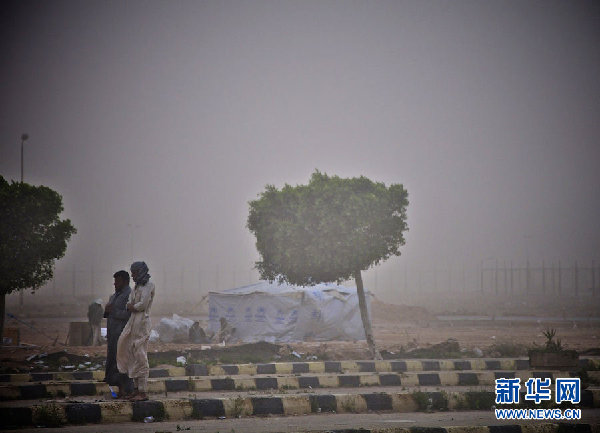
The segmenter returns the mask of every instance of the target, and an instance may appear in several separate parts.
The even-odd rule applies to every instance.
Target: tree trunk
[[[378,360],[382,359],[381,355],[376,347],[372,331],[370,317],[369,317],[363,283],[360,269],[355,272],[355,278],[359,303],[359,307],[367,343],[373,359]]]
[[[3,334],[4,330],[5,314],[5,299],[6,295],[2,294],[1,296],[0,294],[0,346],[3,346]]]

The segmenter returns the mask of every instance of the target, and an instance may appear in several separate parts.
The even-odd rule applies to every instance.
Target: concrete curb
[[[272,390],[382,386],[495,386],[495,379],[519,377],[523,383],[531,377],[550,378],[553,382],[556,378],[571,377],[565,372],[520,370],[522,371],[458,371],[383,373],[328,374],[324,373],[295,375],[289,374],[277,377],[267,376],[226,377],[204,376],[172,378],[168,377],[149,380],[149,392],[165,394],[169,392],[182,392],[252,390]],[[49,397],[84,396],[100,395],[109,393],[108,385],[103,382],[75,382],[66,381],[57,383],[11,383],[0,387],[0,401],[36,399]]]
[[[331,373],[360,373],[365,372],[392,373],[432,371],[507,370],[530,370],[528,358],[479,358],[475,359],[434,360],[415,359],[376,361],[323,361],[301,362],[286,362],[262,364],[247,364],[215,365],[191,364],[185,367],[154,368],[150,370],[150,378],[186,376],[208,376],[274,374]],[[79,380],[104,380],[104,371],[60,372],[11,374],[0,374],[0,382],[29,382]],[[581,358],[580,363],[580,368],[600,368],[600,358]]]
[[[15,407],[0,407],[0,419],[14,426],[47,425],[53,421],[55,425],[68,424],[99,423],[116,423],[132,421],[141,421],[144,417],[153,416],[156,421],[167,420],[173,421],[219,417],[234,418],[248,416],[289,416],[332,412],[341,413],[394,412],[403,413],[427,410],[455,410],[474,409],[491,410],[495,397],[494,392],[489,391],[469,392],[437,392],[412,392],[345,394],[312,394],[268,396],[242,396],[225,398],[152,400],[141,402],[116,401],[87,403],[75,402],[53,402]],[[588,395],[578,407],[600,407],[597,396]]]

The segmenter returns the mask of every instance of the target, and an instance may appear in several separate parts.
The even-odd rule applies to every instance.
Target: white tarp
[[[304,287],[262,281],[255,284],[218,292],[209,292],[209,331],[216,333],[220,330],[220,318],[225,317],[228,323],[237,330],[233,337],[244,342],[266,341],[271,342],[285,342],[309,340],[364,340],[365,336],[359,309],[356,288],[349,288],[331,284],[322,284]],[[369,292],[367,292],[367,307],[370,308]]]
[[[189,342],[189,328],[193,325],[194,321],[190,319],[178,316],[177,314],[173,314],[172,318],[162,318],[156,328],[155,332],[157,332],[159,340],[164,343],[177,342]]]

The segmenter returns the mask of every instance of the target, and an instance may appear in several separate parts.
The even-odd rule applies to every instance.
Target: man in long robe
[[[117,343],[117,366],[119,371],[128,375],[134,381],[134,391],[129,400],[136,401],[147,400],[147,381],[149,374],[149,367],[147,355],[147,349],[151,328],[150,314],[156,286],[150,281],[147,265],[143,262],[134,262],[131,266],[131,273],[135,286],[129,297],[127,308],[131,315]]]
[[[117,344],[120,336],[129,319],[131,314],[126,308],[131,291],[129,284],[130,279],[129,275],[126,271],[122,270],[117,272],[113,275],[115,291],[111,296],[105,308],[104,317],[107,318],[107,357],[105,371],[105,382],[112,386],[118,386],[118,397],[122,398],[133,392],[133,381],[126,375],[118,371],[116,358],[117,354]]]

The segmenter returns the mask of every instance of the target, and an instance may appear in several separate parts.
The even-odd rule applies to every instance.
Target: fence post
[[[542,292],[545,293],[546,291],[546,280],[545,267],[545,263],[546,262],[542,261]]]
[[[596,287],[595,278],[595,263],[593,259],[592,262],[591,270],[592,282],[592,296],[596,295],[595,294],[595,285]]]
[[[576,298],[578,295],[579,289],[578,272],[578,268],[577,261],[575,261],[574,268],[574,275],[575,293]]]
[[[508,294],[508,285],[507,268],[507,264],[505,259],[504,262],[504,270],[503,274],[504,286],[504,291],[505,295]]]
[[[558,293],[559,295],[562,294],[562,273],[561,266],[561,262],[559,259],[558,264]]]
[[[495,262],[494,281],[494,286],[495,294],[498,295],[498,259],[496,258]]]
[[[530,267],[529,260],[527,260],[526,263],[526,290],[529,294],[530,290]]]
[[[73,264],[72,279],[72,286],[73,296],[77,295],[76,294],[76,266],[77,265]]]
[[[510,264],[510,291],[512,295],[514,292],[514,272],[513,263],[511,259]]]
[[[480,285],[481,294],[485,293],[484,292],[484,277],[483,272],[484,274],[483,267],[483,259],[480,264],[480,270],[481,274]]]
[[[553,261],[552,263],[552,269],[551,267],[552,273],[551,272],[552,278],[552,292],[553,294],[556,293],[555,280],[555,265]]]

